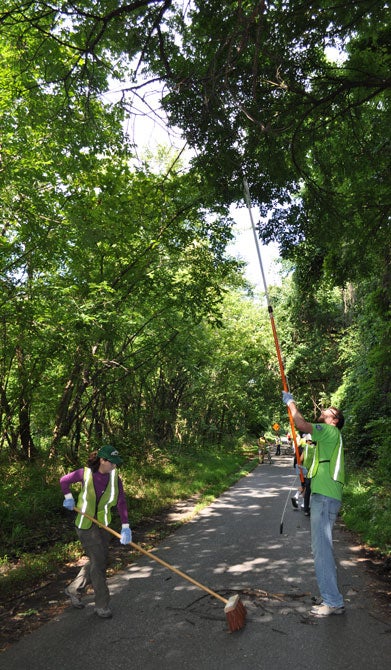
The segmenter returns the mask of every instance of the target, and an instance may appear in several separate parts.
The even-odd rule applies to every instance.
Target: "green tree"
[[[274,310],[280,343],[290,387],[308,420],[314,420],[319,414],[319,408],[330,403],[334,393],[339,389],[345,369],[341,350],[346,332],[351,324],[351,316],[346,307],[344,292],[325,283],[317,287],[313,287],[304,294],[296,280],[297,273],[288,275],[281,288],[271,290],[272,299],[275,303]]]
[[[133,100],[142,97],[143,87],[157,76],[165,88],[162,102],[172,124],[178,126],[197,153],[193,161],[218,201],[229,204],[242,198],[242,175],[248,175],[252,196],[268,219],[259,227],[263,240],[278,239],[284,255],[294,256],[298,242],[305,245],[308,272],[331,274],[339,284],[365,271],[365,263],[354,247],[371,241],[374,253],[381,253],[387,233],[389,144],[388,119],[390,76],[388,7],[379,0],[336,6],[324,0],[309,3],[285,2],[194,2],[190,7],[174,2],[142,2],[113,7],[111,1],[85,2],[71,9],[61,4],[34,3],[26,5],[6,0],[0,22],[14,48],[14,60],[26,74],[20,86],[36,87],[41,95],[52,89],[64,103],[63,116],[67,120],[76,108],[93,117],[94,96],[107,89],[110,77],[123,92],[117,111],[134,114]],[[331,46],[340,52],[340,61],[331,60],[326,53]],[[337,251],[331,242],[338,233],[341,244]],[[327,228],[331,236],[321,234]]]
[[[338,393],[340,399],[348,404],[348,413],[345,431],[349,440],[351,457],[357,465],[370,468],[376,463],[376,479],[380,484],[389,486],[391,462],[389,452],[390,402],[391,371],[390,366],[390,312],[389,291],[384,291],[384,274],[379,277],[364,281],[356,290],[350,307],[354,313],[354,322],[346,334],[346,338],[341,344],[341,354],[345,369],[343,383]]]
[[[260,430],[265,429],[272,421],[273,400],[276,396],[276,385],[278,381],[276,374],[276,367],[270,364],[272,342],[272,338],[266,310],[261,308],[242,292],[234,291],[226,294],[223,306],[223,319],[220,328],[207,327],[203,337],[198,338],[196,349],[197,357],[194,362],[194,373],[183,400],[181,411],[181,420],[187,428],[190,438],[193,434],[202,442],[216,441],[220,444],[225,439],[244,435],[248,432],[255,434]]]

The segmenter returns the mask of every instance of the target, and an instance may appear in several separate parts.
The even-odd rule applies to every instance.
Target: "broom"
[[[231,632],[239,630],[244,627],[247,612],[245,607],[240,599],[239,595],[231,596],[228,600],[206,586],[200,583],[188,575],[176,568],[157,556],[146,550],[134,542],[129,542],[134,549],[157,562],[204,591],[210,595],[221,601],[225,604],[224,611],[229,628]],[[83,515],[95,524],[120,539],[121,535],[114,530],[100,522],[95,518],[75,507],[73,508],[76,512]]]

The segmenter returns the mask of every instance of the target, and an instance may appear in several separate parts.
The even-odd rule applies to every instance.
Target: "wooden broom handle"
[[[206,586],[200,583],[188,575],[173,566],[157,556],[146,550],[139,545],[133,542],[128,543],[135,549],[149,558],[154,560],[173,572],[214,597],[227,604],[228,600],[223,597],[219,594],[213,591]],[[83,515],[101,528],[107,531],[119,539],[121,538],[121,534],[107,526],[85,512],[83,512],[75,506],[74,510],[78,513]]]

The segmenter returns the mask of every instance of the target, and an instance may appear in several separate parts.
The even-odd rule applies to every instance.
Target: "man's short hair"
[[[342,412],[342,411],[335,407],[330,407],[330,409],[333,413],[334,414],[334,418],[338,419],[336,426],[341,431],[343,427],[345,422],[344,416]]]

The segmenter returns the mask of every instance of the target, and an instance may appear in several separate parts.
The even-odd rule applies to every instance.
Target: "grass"
[[[32,464],[14,464],[3,471],[3,477],[0,483],[0,498],[5,501],[0,536],[0,546],[4,549],[0,559],[0,599],[7,599],[42,581],[66,563],[78,560],[82,553],[79,543],[75,541],[74,525],[70,515],[62,508],[62,496],[58,481],[64,470],[53,465]],[[210,450],[172,456],[158,452],[148,463],[130,462],[121,468],[121,474],[127,498],[131,525],[135,526],[142,521],[156,515],[176,502],[198,495],[198,503],[194,513],[210,503],[231,485],[257,465],[257,459],[249,460],[248,447],[232,451]],[[73,493],[77,499],[77,490]]]
[[[6,600],[19,594],[28,586],[44,583],[51,573],[56,572],[64,563],[75,562],[82,556],[81,546],[76,542],[65,545],[61,543],[57,543],[52,547],[43,553],[31,554],[22,554],[16,564],[3,559],[0,569],[0,598]]]
[[[348,481],[344,489],[342,515],[344,522],[349,529],[359,534],[363,543],[385,555],[391,555],[391,486],[375,486],[369,470],[349,473]]]

